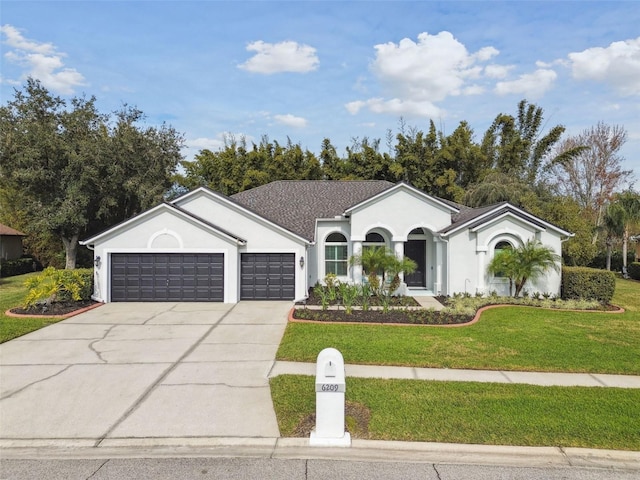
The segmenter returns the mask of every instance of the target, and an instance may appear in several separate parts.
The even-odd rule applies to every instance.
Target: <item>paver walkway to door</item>
[[[286,325],[287,312],[291,302],[242,302],[235,305],[215,303],[111,303],[0,345],[0,446],[100,446],[164,441],[170,445],[172,438],[253,437],[279,437],[279,432],[271,400],[267,376]]]

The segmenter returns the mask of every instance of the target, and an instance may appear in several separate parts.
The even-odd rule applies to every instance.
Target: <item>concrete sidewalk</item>
[[[634,388],[640,388],[640,376],[601,374],[504,371],[453,369],[425,368],[346,364],[345,369],[346,377],[401,379],[424,380],[525,384],[547,386],[573,386],[596,387]],[[315,375],[316,363],[289,362],[276,361],[269,374],[270,377],[286,374],[307,375]]]

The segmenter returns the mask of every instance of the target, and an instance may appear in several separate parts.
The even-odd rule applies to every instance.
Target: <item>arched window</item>
[[[495,245],[494,250],[494,259],[501,255],[510,250],[513,249],[513,245],[507,241],[500,241]],[[505,276],[504,272],[499,271],[494,275],[497,277],[503,277]]]
[[[347,262],[348,255],[347,240],[343,234],[337,232],[333,232],[325,239],[325,274],[329,274],[332,273],[338,276],[346,276],[348,267]]]
[[[367,243],[374,244],[376,243],[384,245],[385,242],[383,236],[380,234],[375,232],[371,232],[366,235],[366,238],[365,242]]]

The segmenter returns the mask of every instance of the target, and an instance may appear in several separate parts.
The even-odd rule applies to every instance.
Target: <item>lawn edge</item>
[[[4,312],[7,317],[18,318],[33,318],[44,319],[48,318],[55,319],[66,319],[85,312],[99,307],[105,304],[101,302],[73,311],[63,315],[43,315],[23,314],[19,314],[11,312],[11,308]]]

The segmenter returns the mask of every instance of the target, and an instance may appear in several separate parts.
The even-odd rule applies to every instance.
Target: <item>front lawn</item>
[[[359,404],[370,412],[368,430],[351,429],[355,438],[391,440],[510,445],[581,447],[640,451],[640,390],[611,388],[559,387],[461,382],[434,382],[410,380],[391,380],[348,378],[346,394],[347,400]],[[309,423],[309,415],[315,412],[314,377],[285,375],[271,379],[272,395],[282,437],[299,435],[298,424]],[[346,425],[354,425],[353,419],[347,417]]]
[[[485,311],[477,324],[463,327],[445,327],[319,324],[289,323],[277,354],[277,360],[315,362],[318,353],[329,345],[341,351],[346,363],[430,367],[533,371],[640,374],[640,282],[618,279],[613,303],[628,310],[623,314],[561,311],[523,307],[506,307]]]
[[[9,317],[4,313],[10,309],[21,305],[28,291],[24,285],[25,280],[31,276],[38,274],[36,273],[30,273],[28,274],[5,278],[0,278],[0,343],[2,343],[36,330],[48,325],[59,321],[59,319],[53,318],[19,318]]]

